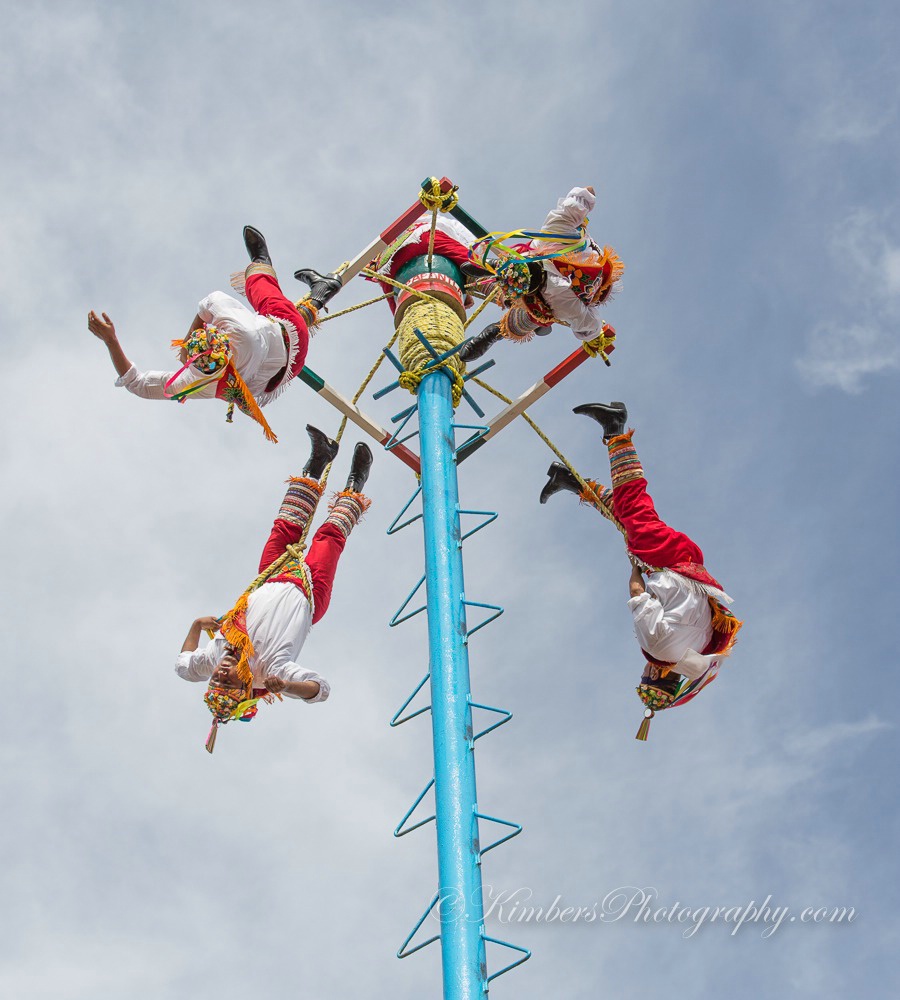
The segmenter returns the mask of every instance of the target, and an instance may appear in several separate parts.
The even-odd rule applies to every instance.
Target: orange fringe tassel
[[[240,393],[247,408],[248,413],[261,427],[267,440],[277,444],[277,437],[267,422],[260,408],[248,387],[236,369],[233,364],[229,364],[229,377]]]
[[[220,629],[227,642],[239,652],[240,656],[236,670],[248,693],[252,692],[252,674],[249,664],[249,660],[254,654],[254,648],[247,632],[236,623],[234,619],[239,618],[245,621],[249,598],[249,594],[246,592],[241,595],[232,609],[227,613],[222,622]]]

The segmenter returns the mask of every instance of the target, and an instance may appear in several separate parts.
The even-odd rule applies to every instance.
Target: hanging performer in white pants
[[[324,486],[318,481],[337,453],[338,445],[315,427],[308,426],[313,451],[300,477],[290,478],[288,488],[258,565],[261,574],[277,566],[260,586],[245,593],[222,620],[208,615],[194,620],[176,662],[176,671],[184,680],[209,683],[204,698],[215,720],[206,747],[212,753],[217,727],[235,718],[245,720],[254,718],[258,700],[284,695],[312,703],[326,700],[330,690],[327,680],[297,662],[311,626],[320,620],[328,609],[338,562],[349,534],[371,502],[362,493],[374,458],[366,443],[357,443],[347,483],[331,504],[328,516],[313,536],[305,556],[289,549],[300,541],[315,512]],[[203,630],[219,632],[204,648],[198,648]]]

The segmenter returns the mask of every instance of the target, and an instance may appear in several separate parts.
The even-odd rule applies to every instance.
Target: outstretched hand
[[[285,690],[287,686],[287,682],[281,678],[273,676],[267,676],[264,680],[264,686],[270,693],[277,694]]]
[[[90,310],[88,317],[88,327],[91,332],[107,346],[116,341],[116,333],[114,324],[107,314],[103,311],[99,317],[94,310]]]

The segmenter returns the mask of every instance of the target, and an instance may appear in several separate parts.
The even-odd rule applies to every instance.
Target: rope
[[[483,302],[479,306],[467,319],[464,324],[464,329],[468,329],[468,328],[484,309],[488,305],[494,300],[499,289],[495,286],[493,290],[489,294],[485,296]]]
[[[439,210],[435,209],[432,211],[431,226],[429,236],[428,252],[427,257],[427,266],[429,273],[433,271],[433,256],[437,218]]]
[[[419,195],[419,199],[426,210],[434,212],[438,211],[449,212],[458,205],[458,186],[454,185],[449,192],[444,193],[441,189],[441,183],[439,179],[432,176],[422,183],[422,189]]]
[[[586,495],[593,498],[594,504],[600,513],[614,524],[625,537],[625,529],[621,524],[600,500],[599,496],[591,483],[584,479],[567,458],[529,415],[524,410],[521,415],[529,425],[569,471],[579,483]],[[511,404],[513,401],[479,377],[473,377],[472,381],[507,404]]]
[[[433,176],[424,181],[419,195],[419,199],[426,210],[432,212],[431,226],[429,238],[427,261],[428,271],[432,272],[432,261],[438,212],[448,212],[458,204],[458,187],[454,185],[449,192],[444,193],[441,188],[441,183],[439,179]]]
[[[333,319],[353,312],[382,301],[390,297],[390,292],[385,294],[346,308],[334,313],[330,314],[319,320],[319,325]]]
[[[434,358],[415,334],[417,328],[436,352],[442,354],[461,344],[465,337],[463,322],[452,309],[443,302],[433,300],[428,303],[414,303],[407,310],[402,319],[398,330],[400,337],[400,359],[406,370],[400,374],[398,381],[401,386],[414,394],[425,375],[443,369],[453,382],[452,399],[454,408],[459,404],[464,384],[462,373],[464,365],[458,355],[454,355],[437,364],[433,364]]]
[[[311,592],[311,581],[308,576],[308,571],[303,554],[313,518],[311,515],[298,542],[287,545],[284,553],[257,576],[244,591],[244,595],[248,595],[260,587],[280,569],[289,558],[297,559]],[[382,352],[371,368],[353,397],[352,402],[356,405],[384,360],[385,356]],[[349,419],[344,415],[334,440],[340,443]],[[328,463],[320,480],[324,492],[333,463]],[[396,342],[400,333],[396,330],[386,348],[390,349]]]

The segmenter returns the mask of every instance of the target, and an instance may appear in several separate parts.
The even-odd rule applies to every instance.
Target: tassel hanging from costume
[[[207,751],[212,754],[214,750],[216,740],[218,724],[218,720],[214,718],[205,745]]]
[[[635,738],[641,741],[647,741],[649,732],[650,723],[655,714],[653,710],[649,708],[646,708],[644,714],[644,718],[640,725]]]
[[[235,404],[248,416],[260,425],[267,440],[277,444],[277,437],[267,422],[257,402],[243,379],[233,364],[229,362],[226,379],[226,388],[222,395],[229,404]]]

